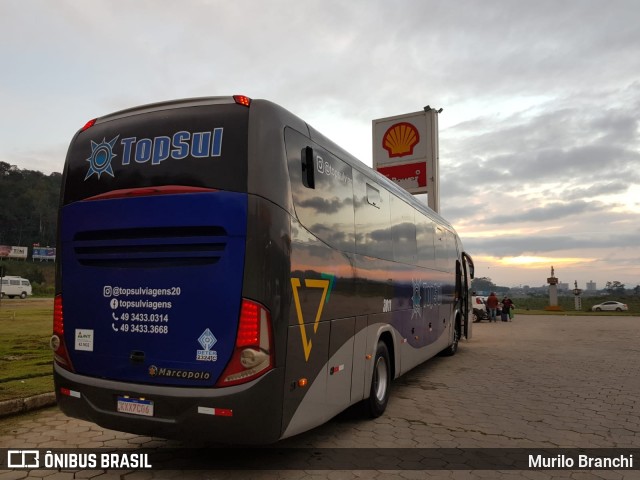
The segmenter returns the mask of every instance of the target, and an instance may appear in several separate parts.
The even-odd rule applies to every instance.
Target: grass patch
[[[9,400],[19,398],[25,398],[54,391],[53,378],[51,372],[47,375],[21,380],[14,380],[0,383],[0,401]]]
[[[52,329],[53,299],[49,298],[41,299],[28,298],[24,300],[12,299],[3,299],[0,304],[0,333],[2,340],[0,344],[0,401],[16,398],[20,398],[53,391],[52,362],[52,353],[49,347],[49,341]]]

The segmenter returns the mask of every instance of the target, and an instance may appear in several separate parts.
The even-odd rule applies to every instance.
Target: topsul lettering
[[[120,143],[123,147],[122,156],[122,165],[128,165],[133,161],[140,163],[145,163],[149,162],[153,165],[158,165],[169,158],[179,160],[188,157],[201,158],[216,157],[221,156],[223,132],[223,128],[216,128],[211,131],[205,132],[197,132],[179,131],[170,136],[160,136],[152,138],[143,138],[131,137],[123,138]]]

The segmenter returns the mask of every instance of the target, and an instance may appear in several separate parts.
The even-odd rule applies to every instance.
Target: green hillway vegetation
[[[53,391],[52,368],[52,354],[49,344],[52,329],[53,307],[53,296],[21,299],[4,299],[0,301],[0,330],[1,334],[0,349],[0,401],[30,396]],[[583,312],[574,312],[573,298],[562,297],[558,300],[564,311],[550,312],[544,310],[548,300],[540,298],[515,298],[516,307],[516,317],[525,314],[583,315],[587,316],[606,315],[616,316],[625,315],[637,315],[640,310],[640,299],[627,297],[621,300],[629,305],[630,312],[602,312],[598,313],[585,311],[592,305],[610,299],[620,299],[599,297],[583,302]]]

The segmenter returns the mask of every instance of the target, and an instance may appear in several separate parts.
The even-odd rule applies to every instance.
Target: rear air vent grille
[[[74,236],[73,247],[76,258],[81,265],[88,266],[114,268],[146,268],[213,264],[218,262],[224,253],[227,242],[227,234],[224,228],[216,226],[207,227],[197,226],[185,227],[158,227],[127,229],[101,230],[79,232]]]

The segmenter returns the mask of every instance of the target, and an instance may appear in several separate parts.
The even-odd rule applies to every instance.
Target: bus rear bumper
[[[154,437],[187,439],[191,441],[204,441],[239,445],[266,444],[276,442],[282,435],[282,412],[283,376],[282,369],[275,369],[245,385],[222,388],[190,388],[170,386],[141,385],[89,377],[75,374],[55,365],[54,376],[56,399],[61,410],[68,416],[93,422],[104,428]],[[139,400],[146,405],[152,402],[152,416],[117,412],[118,399],[124,397]],[[147,409],[145,413],[150,414],[151,410]]]

